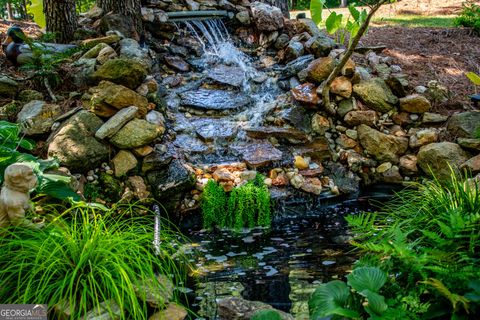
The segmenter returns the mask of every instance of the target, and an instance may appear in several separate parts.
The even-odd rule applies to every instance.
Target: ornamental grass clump
[[[177,252],[175,241],[177,234],[166,227],[162,227],[162,238],[161,255],[155,255],[152,247],[153,233],[153,218],[127,218],[113,215],[111,211],[103,212],[96,207],[78,204],[63,212],[62,216],[56,219],[43,230],[15,229],[3,230],[4,234],[0,239],[0,300],[4,303],[31,304],[38,303],[47,304],[53,314],[55,307],[62,305],[69,309],[71,314],[70,319],[79,319],[92,309],[101,309],[102,302],[109,301],[106,307],[111,316],[114,312],[113,304],[118,306],[122,314],[114,319],[148,319],[148,306],[145,298],[147,290],[138,289],[143,287],[154,291],[163,290],[168,291],[168,285],[158,280],[160,275],[165,275],[173,281],[182,281],[185,274],[180,263],[171,257]],[[166,297],[155,302],[159,307],[165,306],[168,302]]]

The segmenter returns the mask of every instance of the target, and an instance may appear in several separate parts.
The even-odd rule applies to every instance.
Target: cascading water
[[[278,88],[273,78],[269,77],[259,85],[253,86],[252,83],[265,75],[253,66],[252,59],[235,45],[225,25],[221,19],[214,19],[210,20],[201,20],[187,21],[183,22],[191,34],[202,45],[204,56],[205,64],[221,64],[237,66],[243,71],[244,77],[243,83],[241,88],[243,92],[251,97],[253,101],[252,105],[242,112],[237,115],[236,119],[240,127],[256,127],[260,125],[265,115],[273,106],[269,102],[275,101],[275,97],[278,93]],[[237,134],[237,139],[242,140],[245,138],[245,133],[241,131]]]

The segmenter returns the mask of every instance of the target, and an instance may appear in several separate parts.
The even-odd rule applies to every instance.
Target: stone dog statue
[[[0,193],[0,228],[4,228],[12,225],[15,226],[21,226],[31,228],[40,228],[42,224],[36,224],[25,218],[26,211],[33,209],[30,200],[29,192],[37,185],[37,178],[32,169],[32,168],[27,165],[19,163],[15,163],[7,167],[4,174],[4,184]]]

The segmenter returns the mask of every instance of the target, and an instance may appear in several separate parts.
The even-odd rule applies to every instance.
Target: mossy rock
[[[104,196],[104,200],[106,200],[113,203],[119,201],[123,192],[123,187],[121,181],[116,178],[112,175],[102,172],[99,176],[99,181],[101,188],[101,197]]]
[[[6,104],[1,107],[0,108],[0,120],[7,120],[12,122],[16,122],[16,118],[22,107],[21,103],[17,101],[10,101],[12,102]]]
[[[144,65],[136,60],[123,58],[109,60],[104,64],[94,73],[93,78],[96,81],[108,80],[117,84],[123,85],[131,89],[135,90],[143,81],[146,77],[148,72]]]
[[[280,315],[277,311],[273,310],[260,310],[253,315],[250,320],[282,320],[282,319]]]

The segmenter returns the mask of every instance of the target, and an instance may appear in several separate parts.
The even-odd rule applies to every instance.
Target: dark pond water
[[[347,243],[349,235],[343,216],[373,209],[370,201],[373,197],[381,201],[390,196],[382,188],[353,199],[344,201],[340,204],[329,204],[326,200],[320,205],[299,199],[283,203],[274,221],[270,230],[255,229],[238,232],[223,230],[212,232],[190,230],[189,234],[192,241],[192,251],[196,253],[193,262],[196,268],[193,274],[193,286],[195,290],[190,295],[191,308],[205,319],[216,319],[216,302],[226,296],[240,296],[248,300],[262,301],[278,309],[291,313],[298,319],[308,319],[307,300],[319,283],[342,277],[357,259]]]

